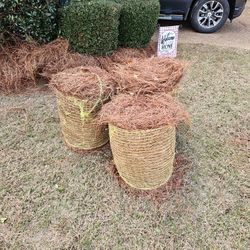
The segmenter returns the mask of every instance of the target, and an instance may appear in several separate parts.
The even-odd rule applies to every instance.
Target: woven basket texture
[[[72,149],[78,151],[87,151],[96,149],[106,144],[109,139],[107,126],[98,124],[96,118],[97,111],[100,109],[101,103],[99,102],[94,103],[71,96],[68,96],[63,93],[59,91],[56,91],[58,109],[60,121],[61,128],[65,143]]]
[[[130,131],[117,127],[109,123],[110,144],[114,159],[114,162],[121,178],[129,185],[134,188],[144,190],[150,190],[155,189],[166,183],[172,174],[175,154],[176,131],[174,126],[165,126],[160,128],[144,130]]]

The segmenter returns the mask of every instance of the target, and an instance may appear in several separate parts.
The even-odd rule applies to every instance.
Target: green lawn
[[[178,134],[178,152],[184,155],[192,163],[184,178],[184,186],[172,192],[158,205],[144,197],[135,197],[121,189],[106,168],[112,154],[108,148],[94,155],[84,156],[69,151],[63,144],[60,134],[54,96],[48,91],[38,91],[12,96],[0,96],[0,249],[153,249],[248,249],[249,227],[249,184],[247,172],[249,166],[250,120],[250,51],[243,51],[198,45],[181,45],[180,50],[180,57],[188,62],[187,74],[178,93],[180,98],[187,106],[192,118],[192,127],[188,132],[180,130]]]

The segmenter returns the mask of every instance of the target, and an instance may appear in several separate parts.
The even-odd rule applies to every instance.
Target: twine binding
[[[174,126],[165,126],[154,129],[131,131],[117,127],[109,123],[110,144],[116,167],[121,178],[129,185],[134,188],[144,190],[150,190],[158,188],[167,182],[172,175],[175,153],[175,145],[176,131]]]
[[[60,121],[61,129],[65,143],[72,149],[76,151],[91,151],[95,149],[99,148],[105,145],[109,141],[108,134],[108,128],[104,125],[100,125],[97,121],[96,115],[102,103],[99,100],[94,103],[87,100],[83,100],[72,96],[68,96],[61,92],[56,89],[57,102]]]

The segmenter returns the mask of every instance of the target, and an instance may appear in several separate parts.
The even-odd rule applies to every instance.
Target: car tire
[[[212,33],[218,31],[225,23],[229,15],[230,9],[229,3],[228,0],[198,0],[196,4],[194,6],[191,12],[191,17],[190,19],[193,29],[201,33]]]

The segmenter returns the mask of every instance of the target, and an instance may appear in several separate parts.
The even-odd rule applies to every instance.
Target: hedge
[[[114,0],[117,2],[123,3],[121,13],[119,31],[119,42],[121,46],[130,47],[144,47],[150,40],[155,31],[157,26],[157,22],[160,11],[160,5],[159,0]]]
[[[114,2],[105,0],[89,1],[75,1],[70,1],[70,4],[65,6],[62,11],[61,30],[61,35],[69,40],[72,48],[76,51],[82,53],[97,54],[101,55],[110,53],[117,48],[118,44],[118,39],[119,31],[118,29],[119,25],[120,9],[121,9],[120,5]]]
[[[0,32],[3,40],[14,35],[27,40],[33,39],[39,42],[47,42],[52,40],[57,37],[58,33],[58,1],[52,0],[1,0],[0,5]]]

